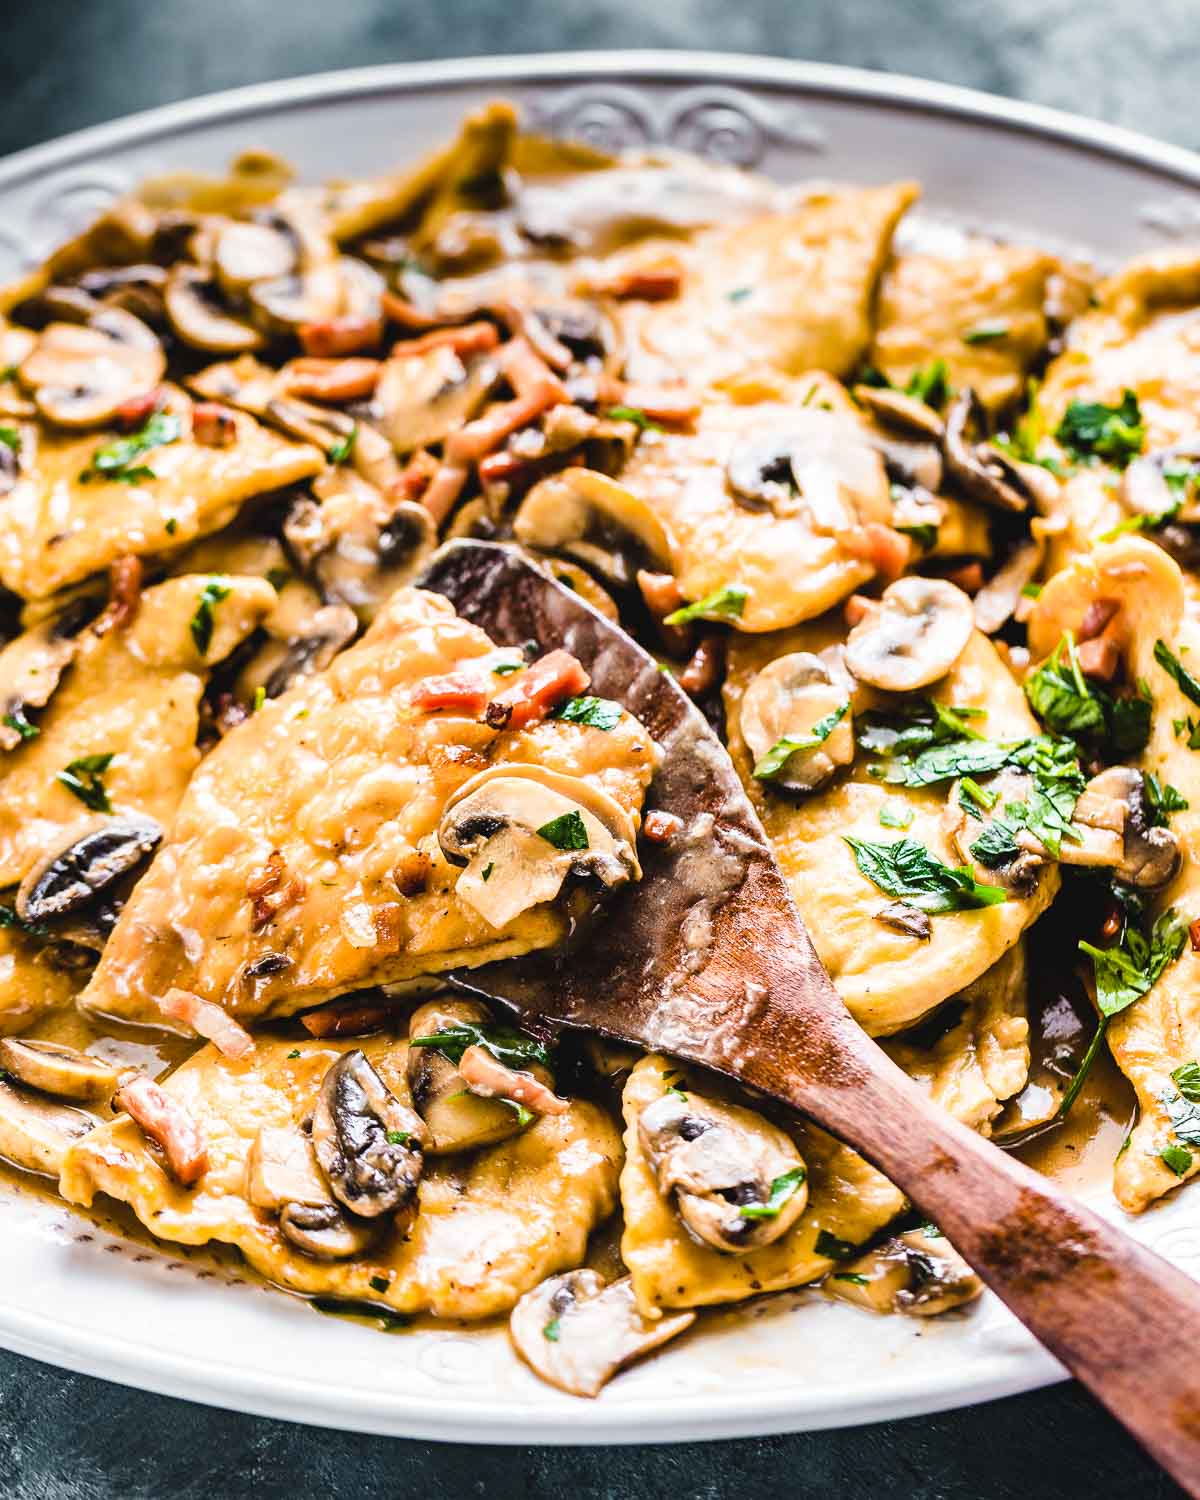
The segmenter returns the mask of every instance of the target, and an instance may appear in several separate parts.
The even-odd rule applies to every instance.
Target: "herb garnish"
[[[1132,390],[1125,389],[1119,405],[1111,406],[1102,403],[1071,400],[1054,435],[1057,441],[1078,460],[1104,459],[1122,468],[1143,449],[1145,432],[1137,396]]]
[[[345,437],[335,442],[329,447],[327,455],[330,462],[336,465],[342,465],[349,461],[353,454],[356,442],[358,429],[357,423],[355,423]]]
[[[495,867],[493,862],[489,862],[485,868],[481,872],[481,881],[486,884],[490,879],[493,873]]]
[[[383,1276],[372,1276],[369,1281],[371,1289],[380,1293],[385,1293],[388,1289],[390,1283],[387,1277]]]
[[[584,850],[590,847],[586,827],[578,810],[572,809],[546,823],[536,830],[536,834],[555,847],[563,851]]]
[[[31,723],[26,716],[24,706],[18,706],[3,715],[3,722],[5,726],[16,732],[23,742],[37,737],[41,732],[39,727]]]
[[[1159,1152],[1160,1158],[1169,1169],[1178,1177],[1182,1177],[1193,1164],[1193,1154],[1183,1146],[1168,1145]]]
[[[0,443],[6,446],[14,452],[19,454],[22,445],[20,430],[14,427],[6,425],[0,425]]]
[[[1153,772],[1146,772],[1143,777],[1144,792],[1149,813],[1151,826],[1166,826],[1172,812],[1189,810],[1190,803],[1173,785],[1160,783],[1158,778]]]
[[[182,434],[182,422],[176,414],[167,412],[154,412],[138,431],[97,448],[88,467],[79,477],[84,481],[95,479],[133,483],[157,477],[153,470],[136,462],[152,449],[177,442]]]
[[[621,722],[622,707],[614,701],[593,696],[582,696],[569,699],[552,711],[549,717],[610,732]]]
[[[737,583],[725,586],[694,602],[674,611],[665,617],[663,623],[669,625],[684,624],[696,619],[725,619],[741,617],[750,591]]]
[[[845,716],[849,708],[849,703],[844,703],[836,709],[817,721],[805,736],[785,736],[779,739],[754,766],[752,775],[757,779],[769,780],[779,775],[794,754],[816,748],[824,742]]]
[[[556,1317],[543,1326],[543,1335],[545,1339],[551,1342],[559,1342],[561,1321],[559,1317]]]
[[[190,621],[190,631],[197,651],[203,656],[211,644],[214,626],[214,606],[225,599],[231,592],[231,585],[224,578],[212,577],[205,584],[200,594],[196,610]]]
[[[411,1138],[411,1133],[395,1129],[388,1129],[386,1132],[386,1139],[389,1144],[396,1145],[402,1145],[407,1143]]]
[[[1171,1077],[1178,1092],[1164,1091],[1160,1100],[1168,1116],[1173,1134],[1186,1145],[1169,1145],[1160,1151],[1160,1158],[1176,1176],[1182,1177],[1193,1165],[1193,1155],[1186,1146],[1200,1147],[1200,1066],[1193,1060],[1172,1071]]]
[[[905,387],[905,393],[935,408],[942,408],[953,393],[949,383],[949,372],[945,359],[939,357],[931,362],[929,366],[913,371]]]
[[[1124,697],[1115,697],[1088,680],[1082,671],[1073,634],[1067,630],[1048,659],[1027,678],[1024,687],[1030,705],[1041,721],[1058,734],[1106,737],[1119,755],[1131,754],[1143,748],[1148,741],[1153,700],[1145,681],[1139,680],[1136,694]]]
[[[861,873],[886,894],[904,898],[907,903],[931,914],[980,908],[1002,903],[1008,898],[1003,888],[981,884],[976,881],[969,866],[950,868],[937,859],[919,842],[905,837],[891,844],[876,844],[844,835]]]
[[[822,1228],[818,1233],[814,1245],[814,1253],[836,1260],[846,1260],[854,1258],[859,1252],[859,1246],[841,1238]]]
[[[662,428],[651,420],[642,409],[630,406],[618,405],[607,409],[604,415],[611,420],[631,422],[642,432],[662,432]]]
[[[910,525],[896,524],[895,530],[910,537],[922,551],[929,551],[936,545],[938,534],[938,525],[931,523],[915,523]]]
[[[1149,991],[1164,971],[1180,955],[1187,939],[1187,928],[1172,908],[1157,917],[1149,937],[1128,921],[1119,942],[1108,948],[1099,948],[1085,941],[1079,943],[1079,950],[1093,959],[1098,1006],[1103,1016],[1109,1017],[1121,1012]]]
[[[1174,681],[1184,695],[1194,704],[1200,705],[1200,683],[1184,666],[1180,660],[1161,638],[1156,640],[1153,650],[1154,659]]]
[[[101,778],[114,760],[114,752],[83,756],[72,761],[61,771],[57,773],[56,780],[70,791],[91,810],[97,812],[112,813],[113,809]]]
[[[287,1060],[292,1060],[299,1059],[301,1055],[301,1050],[297,1048],[290,1051],[287,1055]]]
[[[425,1046],[435,1048],[457,1066],[468,1047],[478,1045],[502,1063],[519,1071],[527,1069],[531,1062],[549,1066],[549,1054],[545,1046],[515,1029],[497,1024],[485,1024],[463,1021],[434,1034],[410,1039],[409,1046]]]
[[[501,677],[510,675],[522,669],[525,664],[522,662],[507,662],[496,665],[491,669],[493,674]]]
[[[857,1285],[869,1285],[869,1278],[865,1275],[859,1273],[841,1272],[831,1274],[831,1280],[850,1283]]]
[[[806,1169],[802,1166],[798,1166],[772,1180],[768,1198],[765,1203],[742,1205],[739,1212],[741,1218],[754,1220],[776,1219],[782,1209],[794,1196],[806,1179]]]
[[[1010,324],[1005,320],[993,320],[978,324],[964,331],[961,335],[962,342],[969,345],[985,344],[1006,338],[1010,333]]]
[[[914,817],[914,810],[903,803],[890,800],[879,809],[878,820],[881,826],[898,829],[905,829],[912,825]]]

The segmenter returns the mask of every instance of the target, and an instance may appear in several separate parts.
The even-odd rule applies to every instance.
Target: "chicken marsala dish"
[[[679,833],[651,796],[663,752],[637,718],[596,691],[568,643],[498,641],[419,581],[444,538],[498,539],[647,645],[722,733],[822,960],[853,1016],[952,1116],[1040,1164],[1106,1154],[1121,1208],[1138,1214],[1200,1169],[1200,249],[1148,255],[1107,276],[1032,246],[922,230],[915,183],[787,188],[676,155],[619,157],[520,133],[510,106],[477,112],[447,148],[398,175],[310,189],[269,154],[245,153],[225,176],[153,179],[0,296],[0,1157],[83,1209],[130,1213],[164,1243],[232,1245],[269,1282],[348,1309],[466,1321],[504,1317],[523,1360],[561,1390],[591,1397],[622,1367],[690,1328],[701,1309],[810,1284],[876,1314],[939,1315],[979,1296],[977,1277],[876,1169],[808,1121],[675,1060],[577,1033],[526,1030],[446,976],[566,944],[579,966],[611,895],[642,880],[640,852]]]

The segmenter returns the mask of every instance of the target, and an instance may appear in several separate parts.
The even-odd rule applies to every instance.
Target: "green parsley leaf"
[[[912,808],[902,803],[890,800],[881,807],[877,819],[882,826],[897,829],[905,829],[912,825],[914,817],[914,812]]]
[[[1132,924],[1127,923],[1119,943],[1104,950],[1082,940],[1078,949],[1093,959],[1099,1010],[1106,1016],[1118,1014],[1150,990],[1167,967],[1178,958],[1185,944],[1187,929],[1172,908],[1159,915],[1148,938]]]
[[[969,851],[974,859],[989,869],[1001,868],[1019,856],[1021,852],[1012,827],[1000,820],[994,820],[969,847]]]
[[[345,437],[335,442],[329,447],[327,454],[329,461],[336,465],[342,465],[349,461],[353,455],[356,443],[358,428],[355,423]]]
[[[558,1342],[560,1337],[560,1318],[556,1317],[548,1322],[543,1329],[543,1335],[546,1340],[553,1342]]]
[[[494,862],[489,862],[486,867],[482,870],[480,879],[483,883],[487,883],[491,877],[495,867]]]
[[[138,431],[97,448],[88,467],[80,477],[84,479],[99,479],[132,483],[157,477],[153,470],[136,462],[147,453],[155,448],[175,443],[182,435],[182,422],[176,414],[167,412],[154,412]]]
[[[904,898],[906,902],[928,913],[967,910],[1003,903],[1008,897],[1004,888],[978,884],[968,866],[950,868],[934,857],[917,841],[905,838],[890,844],[875,844],[849,836],[843,836],[852,850],[860,872],[886,894]]]
[[[1192,703],[1200,705],[1200,682],[1185,668],[1180,660],[1161,638],[1155,641],[1153,652],[1154,659],[1175,682],[1181,691]]]
[[[1172,1131],[1178,1139],[1191,1146],[1200,1147],[1200,1105],[1178,1092],[1167,1090],[1160,1095],[1160,1100],[1167,1113]]]
[[[1183,1146],[1169,1145],[1161,1149],[1159,1154],[1162,1161],[1177,1177],[1183,1177],[1193,1164],[1193,1154]]]
[[[660,432],[664,429],[649,418],[644,411],[639,408],[621,405],[617,405],[607,409],[604,415],[611,420],[631,422],[642,432]]]
[[[1020,593],[1023,597],[1035,600],[1039,598],[1043,589],[1043,585],[1036,583],[1027,583],[1022,586]]]
[[[176,534],[178,527],[178,520],[174,517],[168,517],[164,523],[164,527],[167,535],[172,536]]]
[[[1173,785],[1160,783],[1158,778],[1153,772],[1146,772],[1143,778],[1143,784],[1150,817],[1150,826],[1166,826],[1172,812],[1188,810],[1190,805],[1188,801]]]
[[[1079,1094],[1099,1052],[1107,1031],[1109,1017],[1103,1014],[1099,1019],[1096,1029],[1081,1061],[1080,1065],[1065,1091],[1055,1118],[1059,1120],[1065,1119]]]
[[[936,358],[928,367],[914,371],[905,387],[905,394],[914,397],[932,407],[939,409],[944,406],[953,393],[949,383],[949,373],[946,361],[942,358]]]
[[[19,453],[22,445],[20,432],[17,428],[6,425],[0,425],[0,443],[6,446],[15,453]]]
[[[1030,705],[1043,723],[1060,735],[1104,731],[1105,719],[1102,703],[1089,687],[1079,664],[1073,633],[1067,631],[1047,661],[1025,680],[1025,692]]]
[[[522,662],[508,662],[498,664],[492,668],[492,674],[503,677],[510,675],[522,669],[525,664]]]
[[[51,940],[55,936],[49,929],[41,924],[28,921],[21,918],[13,908],[0,904],[0,928],[6,928],[21,932],[26,936],[46,940]]]
[[[703,598],[674,611],[665,617],[663,623],[670,625],[684,624],[696,619],[719,619],[741,618],[750,591],[737,583],[722,587]]]
[[[785,768],[793,755],[816,748],[825,741],[845,716],[849,708],[849,703],[844,703],[814,724],[805,736],[785,736],[778,740],[755,765],[752,774],[756,779],[769,780],[779,775]]]
[[[266,687],[260,683],[255,689],[254,696],[252,701],[251,712],[256,713],[265,705],[266,699]]]
[[[864,1286],[869,1284],[869,1278],[863,1274],[846,1272],[838,1272],[832,1274],[831,1279],[835,1281],[845,1282]]]
[[[936,524],[930,523],[916,523],[909,525],[896,525],[894,529],[910,537],[922,551],[929,551],[936,545],[938,534],[938,528]]]
[[[1192,1103],[1200,1104],[1200,1065],[1194,1060],[1180,1066],[1172,1072],[1171,1077],[1183,1098]]]
[[[848,1260],[858,1256],[860,1246],[841,1238],[822,1228],[818,1233],[814,1245],[815,1254],[835,1260]]]
[[[964,331],[961,336],[963,343],[970,345],[986,344],[1006,338],[1010,333],[1010,324],[1005,320],[994,320],[981,323]]]
[[[482,1024],[463,1021],[431,1035],[410,1039],[409,1046],[426,1046],[435,1048],[457,1065],[468,1046],[479,1045],[499,1061],[519,1071],[528,1069],[531,1062],[549,1066],[550,1058],[545,1046],[514,1028],[496,1024]]]
[[[39,727],[31,723],[26,716],[24,706],[18,706],[9,712],[3,715],[3,724],[16,732],[22,741],[27,741],[37,737],[41,732]]]
[[[1119,404],[1115,406],[1077,400],[1070,402],[1054,435],[1061,446],[1081,461],[1104,459],[1122,468],[1143,449],[1145,430],[1136,393],[1126,388]]]
[[[573,697],[556,708],[548,717],[611,732],[620,722],[622,717],[622,707],[614,701],[592,696]]]
[[[999,793],[983,787],[970,776],[964,776],[959,783],[960,802],[964,796],[969,803],[982,812],[992,811],[999,799]]]
[[[749,297],[754,290],[752,286],[743,286],[731,290],[727,295],[727,300],[733,303],[740,303]]]
[[[390,1129],[386,1131],[386,1139],[389,1144],[396,1145],[402,1145],[408,1142],[411,1138],[411,1133],[395,1129]]]
[[[1126,517],[1114,527],[1099,536],[1098,541],[1108,542],[1123,534],[1158,529],[1167,524],[1177,516],[1182,505],[1182,500],[1176,500],[1171,506],[1157,513],[1140,513]]]
[[[563,851],[582,850],[590,847],[586,827],[578,810],[573,809],[551,820],[536,830],[537,834],[555,847]]]
[[[390,1284],[388,1278],[384,1276],[372,1276],[369,1281],[370,1288],[380,1293],[386,1293]]]
[[[802,1166],[798,1166],[772,1180],[767,1201],[761,1204],[750,1204],[741,1206],[739,1210],[740,1217],[753,1220],[761,1220],[777,1218],[782,1209],[795,1194],[806,1179],[806,1169]]]
[[[211,645],[214,626],[214,606],[225,599],[231,593],[231,586],[225,578],[212,577],[207,580],[200,594],[196,609],[190,621],[190,630],[195,647],[202,657]]]
[[[113,809],[101,778],[114,760],[114,752],[79,757],[57,774],[56,779],[91,810],[97,812],[112,813]]]
[[[532,1122],[535,1117],[532,1111],[517,1101],[504,1098],[503,1102],[515,1112],[518,1129],[524,1129]]]
[[[299,1059],[301,1055],[301,1050],[297,1048],[290,1051],[287,1055],[287,1059],[292,1060]]]
[[[292,575],[289,569],[282,567],[271,567],[266,574],[266,580],[277,593],[281,592],[284,587],[290,582]]]

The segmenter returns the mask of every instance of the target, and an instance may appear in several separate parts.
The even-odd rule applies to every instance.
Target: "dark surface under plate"
[[[1200,22],[1198,0],[1159,0],[1151,12],[1103,0],[743,0],[737,7],[715,0],[418,0],[58,0],[50,5],[4,0],[0,154],[127,112],[231,86],[332,68],[458,55],[598,47],[690,47],[822,60],[920,74],[1093,114],[1194,147],[1200,141],[1194,96]],[[508,1497],[530,1500],[623,1500],[660,1496],[683,1500],[754,1496],[801,1500],[1024,1500],[1103,1493],[1106,1500],[1165,1500],[1179,1493],[1077,1386],[1069,1385],[949,1414],[832,1433],[650,1448],[553,1450],[446,1446],[322,1431],[217,1411],[131,1391],[0,1352],[0,1494],[13,1500],[159,1500],[215,1500],[253,1494],[257,1500]],[[402,1343],[381,1340],[380,1359],[402,1357]]]

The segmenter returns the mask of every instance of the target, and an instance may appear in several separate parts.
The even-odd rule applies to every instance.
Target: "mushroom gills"
[[[974,613],[971,598],[947,580],[910,575],[894,582],[885,589],[877,608],[871,609],[848,635],[844,663],[858,680],[891,692],[910,692],[944,678],[964,651],[974,628]]]
[[[280,1230],[285,1239],[304,1253],[318,1260],[342,1260],[361,1254],[370,1248],[379,1234],[378,1224],[346,1212],[330,1201],[317,1205],[290,1203],[283,1208],[279,1217]]]
[[[0,1069],[18,1082],[41,1093],[82,1102],[107,1102],[118,1087],[120,1070],[112,1065],[72,1047],[48,1041],[12,1038],[0,1039]]]
[[[880,1313],[897,1312],[916,1317],[935,1316],[961,1306],[979,1297],[983,1289],[982,1281],[941,1233],[929,1225],[892,1237],[872,1251],[834,1271],[825,1284],[826,1293]]]
[[[693,1238],[730,1254],[745,1254],[776,1241],[799,1217],[807,1204],[807,1174],[803,1160],[788,1134],[752,1110],[702,1097],[689,1089],[672,1089],[643,1108],[638,1119],[638,1139],[662,1196],[672,1198],[683,1226]]]
[[[539,481],[527,494],[513,520],[514,537],[524,545],[552,553],[563,553],[590,568],[611,585],[633,587],[639,569],[672,572],[671,541],[660,519],[647,504],[614,480],[595,470],[573,467]]]
[[[449,862],[466,866],[455,885],[456,896],[477,911],[492,927],[502,928],[528,908],[556,899],[568,877],[592,879],[610,891],[642,875],[636,854],[636,831],[628,814],[607,794],[581,780],[535,767],[493,767],[470,778],[447,804],[439,828],[439,845]]]
[[[365,1219],[413,1208],[423,1165],[423,1147],[427,1136],[424,1121],[393,1094],[359,1049],[344,1054],[325,1074],[313,1118],[312,1140],[317,1160],[335,1199],[354,1214]]]
[[[19,1086],[0,1078],[0,1157],[27,1171],[54,1178],[59,1176],[64,1158],[72,1143],[96,1127],[98,1122],[89,1114],[65,1104],[54,1103],[27,1092]]]
[[[696,1320],[691,1310],[649,1320],[639,1310],[629,1276],[607,1284],[595,1270],[582,1269],[551,1277],[519,1299],[509,1318],[510,1337],[517,1352],[541,1378],[572,1395],[594,1397],[620,1369],[679,1335]]]
[[[749,684],[741,702],[740,721],[742,736],[755,759],[755,774],[773,786],[799,792],[811,792],[826,783],[839,767],[853,764],[855,747],[850,700],[852,683],[821,657],[807,652],[794,652],[767,664]],[[773,768],[765,757],[782,755],[789,741],[798,746]]]
[[[28,871],[17,891],[16,912],[23,921],[42,923],[79,914],[123,877],[135,870],[151,855],[164,836],[159,823],[145,815],[129,814],[89,819],[68,829],[62,841]]]

